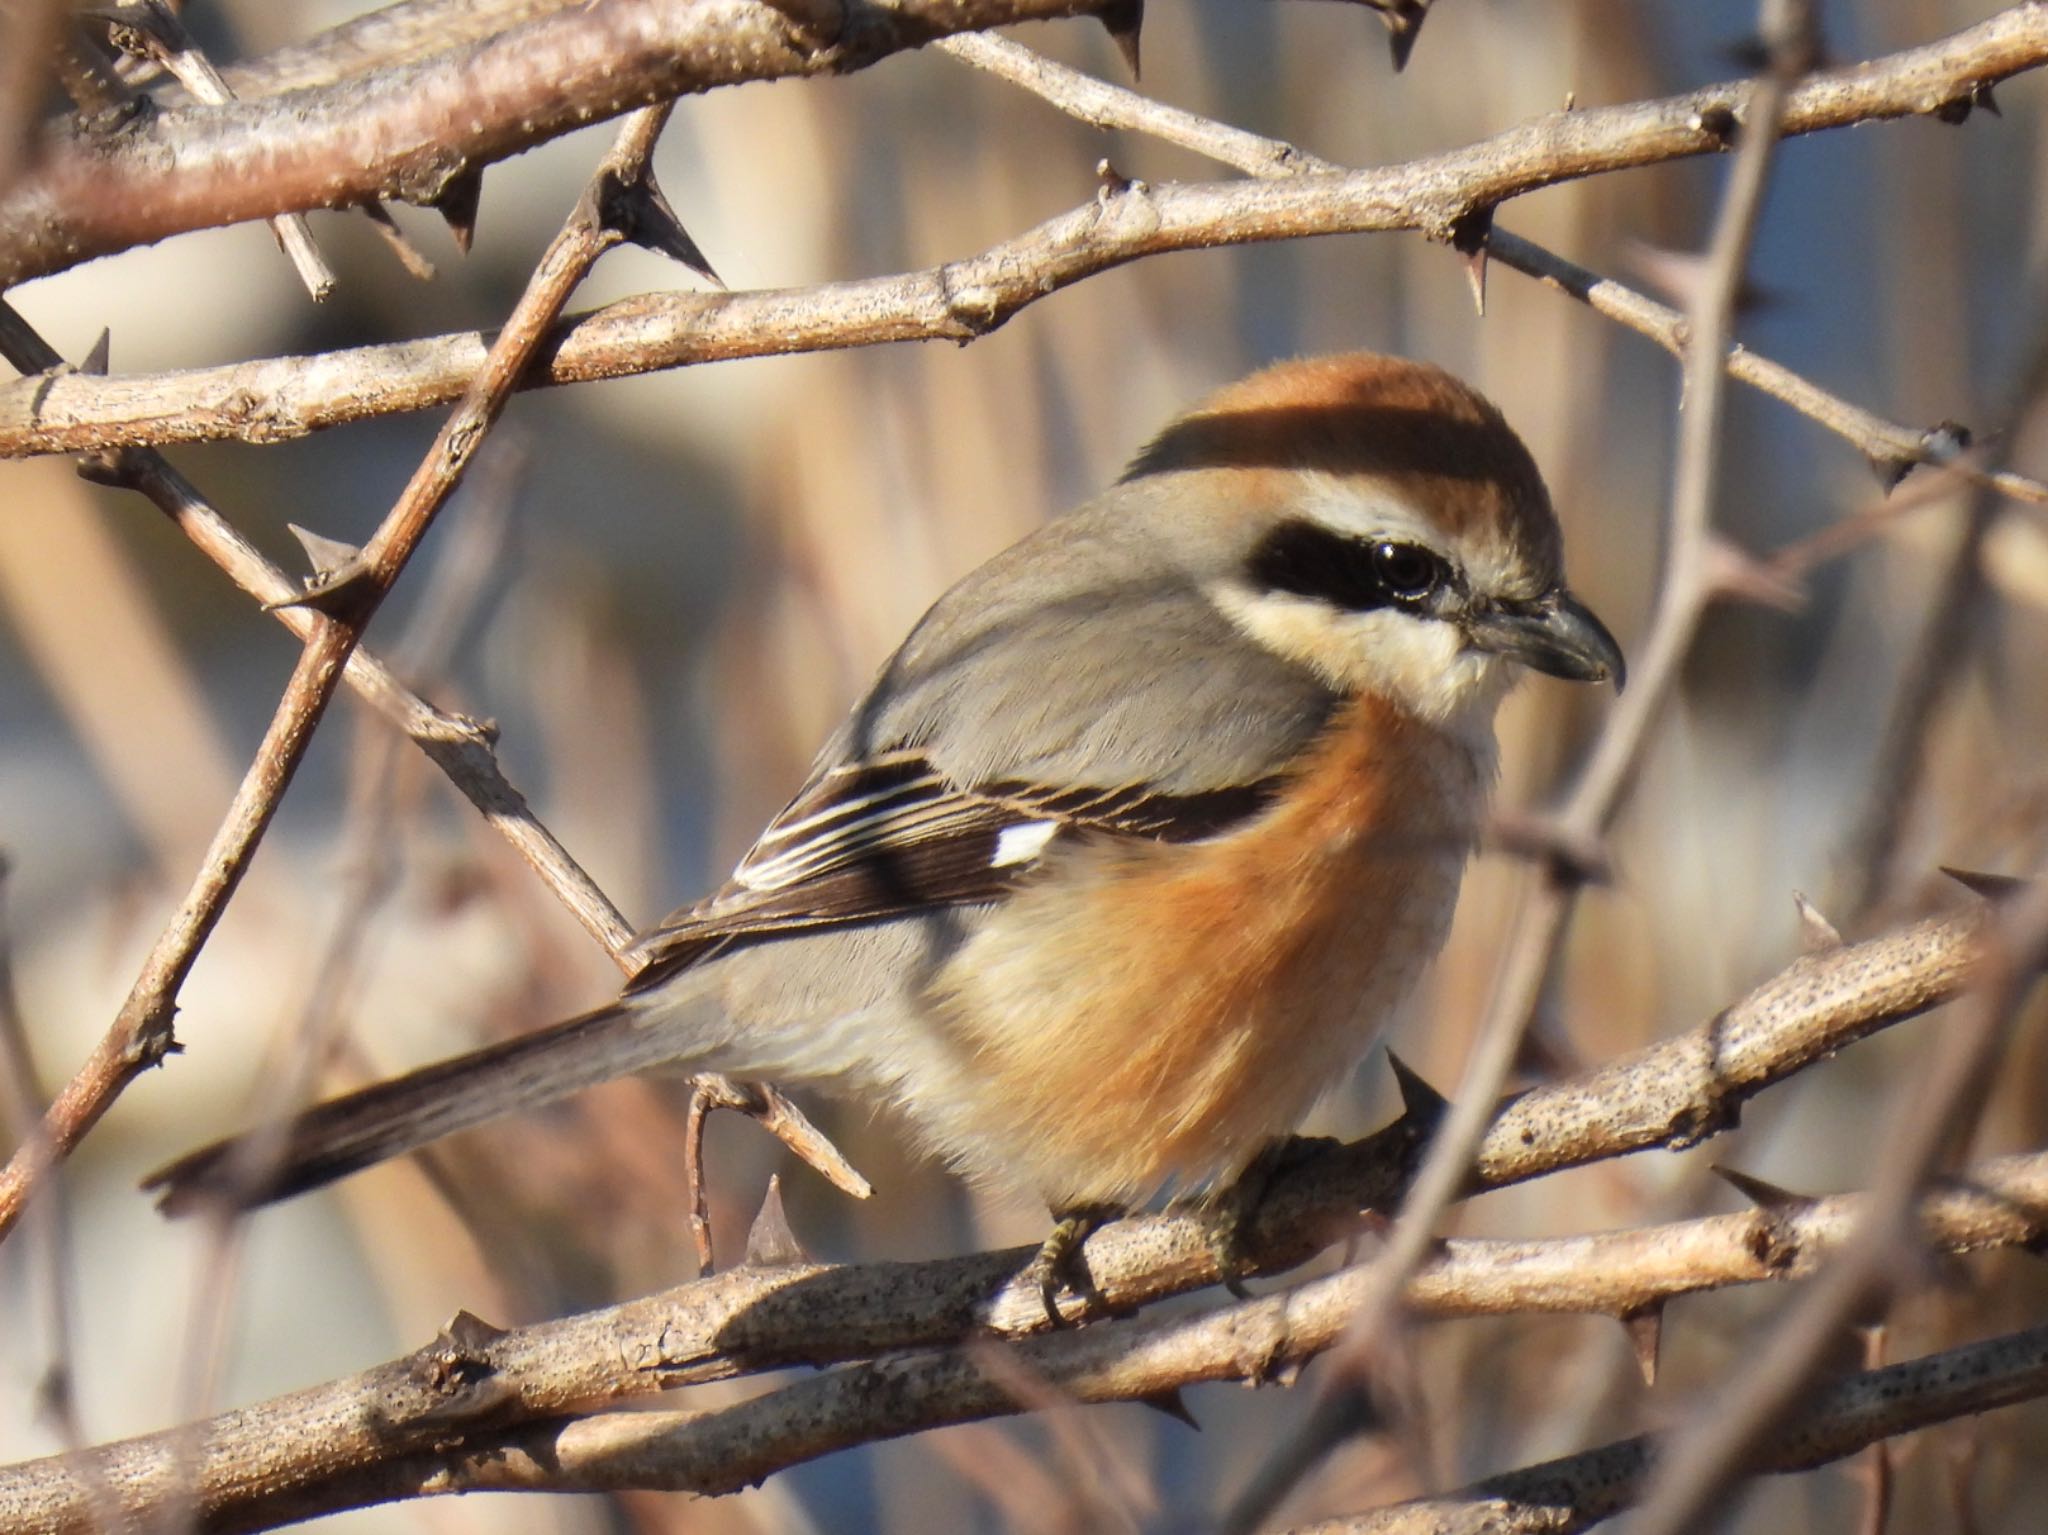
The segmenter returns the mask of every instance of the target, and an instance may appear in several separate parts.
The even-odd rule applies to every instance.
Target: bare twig
[[[256,1510],[225,1517],[219,1497],[290,1497],[335,1483],[386,1465],[396,1474],[464,1430],[553,1418],[583,1403],[795,1364],[817,1365],[993,1333],[1014,1336],[1048,1330],[1041,1298],[1014,1250],[926,1264],[744,1267],[637,1302],[466,1343],[450,1338],[416,1358],[215,1420],[201,1435],[200,1513],[225,1527],[259,1522]],[[1533,1090],[1500,1105],[1482,1145],[1474,1188],[1491,1188],[1651,1146],[1689,1144],[1729,1124],[1745,1099],[1874,1030],[1956,994],[1971,969],[1983,918],[1973,911],[1805,957],[1700,1028],[1570,1081]],[[1452,1242],[1410,1286],[1418,1308],[1440,1317],[1516,1309],[1634,1311],[1689,1288],[1805,1274],[1854,1224],[1854,1197],[1549,1244]],[[1356,1211],[1397,1201],[1428,1128],[1404,1121],[1354,1146],[1323,1151],[1282,1171],[1241,1237],[1243,1259],[1257,1272],[1299,1264],[1356,1221]],[[1115,1312],[1224,1280],[1210,1214],[1187,1210],[1117,1222],[1090,1237],[1086,1263],[1103,1302]],[[2048,1166],[2038,1156],[1994,1163],[1921,1205],[1929,1238],[1958,1250],[2032,1240],[2048,1217]],[[45,1461],[0,1473],[0,1521],[9,1527],[65,1529],[76,1516],[79,1477],[97,1468],[132,1502],[159,1498],[172,1436],[154,1436],[66,1465]],[[1270,1365],[1271,1319],[1298,1315],[1282,1297],[1279,1311],[1229,1312],[1203,1336],[1230,1344],[1239,1368]],[[1371,1274],[1354,1269],[1318,1293],[1322,1331],[1296,1338],[1311,1353],[1333,1340]],[[1152,1347],[1150,1326],[1111,1332],[1098,1363]],[[1063,1390],[1076,1389],[1075,1355],[1032,1359]],[[896,1381],[905,1392],[946,1386],[952,1365]],[[1144,1395],[1209,1375],[1150,1381]],[[949,1410],[904,1398],[908,1413]],[[835,1434],[883,1433],[841,1423]]]
[[[1693,1528],[1710,1502],[1730,1481],[1754,1467],[1759,1448],[1788,1422],[1841,1326],[1869,1302],[1886,1294],[1914,1247],[1911,1214],[1915,1201],[1987,1087],[2012,1015],[2034,981],[2048,946],[2048,880],[2035,885],[2002,916],[1987,944],[1988,961],[1965,1014],[1953,1021],[1928,1065],[1897,1093],[1868,1206],[1848,1247],[1753,1351],[1758,1366],[1733,1378],[1673,1442],[1636,1527],[1637,1535],[1675,1535]]]
[[[2019,1332],[1851,1376],[1818,1395],[1797,1427],[1769,1445],[1754,1468],[1761,1472],[1796,1472],[1845,1458],[1863,1448],[1930,1425],[2037,1398],[2048,1391],[2048,1328]],[[1572,1535],[1627,1509],[1640,1494],[1661,1445],[1641,1436],[1488,1479],[1456,1493],[1299,1528],[1291,1535]]]
[[[628,977],[635,969],[633,927],[533,811],[497,761],[493,726],[436,708],[403,683],[394,669],[360,646],[349,658],[344,678],[365,701],[396,726],[438,766]],[[317,615],[295,602],[303,589],[261,554],[160,452],[146,448],[122,449],[102,471],[148,498],[239,586],[303,641],[312,633]],[[836,1187],[854,1197],[866,1197],[870,1186],[795,1105],[778,1093],[706,1077],[714,1097],[747,1111]],[[4,299],[0,299],[0,352],[18,367],[42,371],[64,366],[52,348]]]
[[[126,0],[111,12],[99,12],[96,19],[107,22],[109,38],[124,54],[152,61],[168,71],[200,102],[218,107],[235,98],[217,70],[186,31],[177,13],[163,0]],[[303,213],[289,212],[270,216],[268,221],[281,247],[311,297],[318,303],[332,294],[336,278],[319,251]]]
[[[1093,13],[1099,0],[908,0],[851,10],[829,4],[772,5],[763,0],[560,0],[490,36],[386,69],[365,70],[327,87],[195,110],[169,111],[110,134],[81,124],[47,137],[35,164],[0,203],[0,286],[10,286],[116,249],[244,219],[385,199],[432,205],[490,164],[579,127],[677,96],[753,80],[846,73],[953,31]],[[177,165],[177,195],[165,196],[164,166]]]
[[[620,238],[607,224],[595,183],[540,262],[482,368],[412,478],[355,561],[308,592],[305,600],[323,605],[260,747],[184,901],[149,956],[126,1002],[92,1056],[62,1090],[44,1117],[43,1133],[15,1155],[0,1176],[0,1235],[14,1224],[31,1185],[49,1158],[67,1156],[131,1080],[175,1048],[171,1022],[178,990],[242,876],[335,690],[364,626],[395,581],[435,515],[459,484],[477,448],[509,398],[515,381],[589,265]],[[599,176],[625,178],[644,165],[663,114],[657,109],[630,122]]]
[[[165,373],[106,378],[61,371],[0,389],[0,456],[230,438],[273,442],[367,417],[427,408],[455,397],[484,354],[484,338],[473,334]],[[944,268],[807,289],[728,294],[646,295],[564,322],[527,385],[560,385],[735,357],[787,353],[945,335],[965,340],[946,295],[1000,280],[1008,313],[1041,296],[1030,267],[1045,243],[1028,235]],[[1000,38],[965,34],[944,44],[950,53],[1034,91],[1085,121],[1141,131],[1269,179],[1338,174],[1342,169],[1298,148],[1184,112],[1060,66]],[[1941,458],[1938,436],[1884,420],[1737,344],[1728,351],[1729,372],[1842,436],[1873,461],[1897,468]],[[1676,353],[1684,327],[1679,312],[1498,228],[1487,247],[1506,264],[1550,283]],[[1989,480],[2002,495],[2034,502],[2048,501],[2048,486],[2003,470]],[[1376,173],[1415,186],[1427,180],[1412,166]]]
[[[1033,1381],[1033,1401],[1145,1400],[1203,1380],[1258,1379],[1334,1345],[1372,1277],[1355,1268],[1269,1298],[1186,1318],[1132,1320],[1027,1339],[993,1372],[974,1303],[1015,1254],[908,1264],[832,1267],[804,1263],[749,1266],[626,1304],[506,1333],[463,1322],[415,1356],[215,1419],[202,1431],[198,1513],[207,1529],[240,1529],[395,1497],[502,1485],[553,1490],[641,1487],[723,1492],[846,1445],[1016,1410],[1019,1379]],[[1599,1311],[1721,1284],[1776,1281],[1808,1274],[1853,1226],[1859,1201],[1851,1195],[1788,1211],[1761,1211],[1558,1242],[1453,1242],[1411,1282],[1412,1303],[1424,1314],[1444,1318],[1525,1311]],[[153,1435],[75,1457],[0,1469],[0,1508],[11,1528],[53,1532],[77,1529],[76,1476],[96,1468],[132,1514],[157,1508],[171,1435]],[[2048,1156],[1995,1162],[1921,1207],[1927,1238],[1954,1252],[2035,1242],[2048,1227]],[[944,1351],[895,1353],[724,1411],[633,1414],[647,1438],[625,1435],[621,1416],[566,1417],[580,1404],[639,1396],[686,1382],[837,1360],[913,1344]],[[1905,1371],[1881,1377],[1897,1415],[1872,1436],[1959,1414],[1940,1373]],[[1828,1443],[1833,1409],[1824,1403],[1802,1426],[1794,1442]],[[1798,1464],[1848,1453],[1869,1437]]]

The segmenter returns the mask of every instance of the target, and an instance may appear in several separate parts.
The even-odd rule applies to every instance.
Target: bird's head
[[[1560,533],[1543,481],[1524,446],[1489,401],[1436,366],[1364,353],[1283,362],[1226,388],[1165,428],[1124,475],[1211,600],[1252,640],[1293,662],[1310,667],[1341,694],[1374,693],[1435,724],[1484,728],[1519,666],[1576,681],[1624,681],[1624,659],[1611,633],[1563,584]]]

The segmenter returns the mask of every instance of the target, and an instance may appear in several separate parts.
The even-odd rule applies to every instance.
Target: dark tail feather
[[[290,1197],[502,1115],[537,1108],[581,1089],[663,1062],[674,1047],[642,1014],[616,1004],[381,1082],[313,1107],[288,1124],[274,1124],[204,1147],[150,1174],[141,1187],[160,1191],[159,1208],[169,1215],[186,1214],[219,1201],[247,1209]]]

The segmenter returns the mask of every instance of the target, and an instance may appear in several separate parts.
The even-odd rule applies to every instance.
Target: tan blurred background
[[[631,918],[644,922],[711,885],[798,782],[812,750],[904,628],[954,576],[1106,481],[1168,413],[1272,357],[1363,345],[1429,357],[1473,378],[1527,437],[1565,517],[1573,582],[1629,644],[1652,603],[1677,403],[1670,360],[1569,301],[1497,268],[1478,319],[1457,258],[1413,236],[1386,236],[1182,255],[1116,270],[1033,307],[984,341],[743,363],[523,398],[509,415],[499,471],[450,511],[424,558],[480,561],[480,583],[432,698],[501,721],[510,774]],[[372,867],[392,876],[336,1007],[351,1044],[329,1085],[415,1063],[603,999],[616,979],[604,957],[414,752],[397,753],[389,813],[350,821],[350,790],[378,769],[383,726],[343,701],[183,998],[183,1055],[131,1090],[67,1170],[69,1353],[83,1429],[93,1441],[165,1425],[194,1403],[195,1297],[222,1293],[201,1234],[162,1223],[132,1186],[157,1161],[248,1120],[271,1053],[303,1015],[322,952]],[[138,500],[91,488],[56,461],[0,465],[0,838],[20,993],[47,1093],[102,1032],[212,830],[290,668],[295,648]],[[1735,607],[1713,617],[1615,841],[1616,884],[1587,898],[1542,1035],[1554,1063],[1602,1059],[1703,1019],[1796,951],[1793,890],[1839,900],[1842,850],[1964,503],[1938,495],[1817,576],[1799,614]],[[416,1346],[459,1307],[504,1325],[648,1290],[688,1275],[676,1094],[637,1082],[458,1145],[433,1181],[414,1164],[381,1170],[253,1222],[216,1403],[242,1402]],[[2046,80],[2023,76],[1961,128],[1918,119],[1788,146],[1753,265],[1765,303],[1742,323],[1751,345],[1900,422],[1997,421],[2038,327]],[[969,253],[1089,197],[1097,159],[1154,181],[1224,174],[1145,140],[1093,132],[947,58],[919,54],[845,80],[746,87],[683,103],[658,159],[664,185],[703,249],[736,289],[886,273]],[[1459,145],[1553,108],[1667,93],[1730,75],[1752,8],[1697,0],[1440,0],[1405,75],[1390,75],[1378,25],[1351,6],[1154,0],[1144,89],[1358,166]],[[600,130],[490,171],[474,256],[457,258],[432,217],[398,211],[443,270],[429,287],[407,280],[357,221],[314,217],[342,289],[315,311],[259,226],[188,237],[31,285],[12,298],[71,357],[111,325],[115,369],[162,368],[488,325],[503,313],[605,140]],[[1663,1423],[1731,1361],[1784,1295],[1740,1292],[1674,1307],[1662,1381],[1647,1392],[1613,1323],[1549,1319],[1438,1326],[1421,1340],[1432,1414],[1424,1442],[1351,1451],[1289,1505],[1297,1519],[1448,1483]],[[465,1498],[350,1516],[357,1529],[1034,1530],[1082,1527],[1040,1426],[968,1427],[828,1460],[725,1503]],[[1923,794],[1905,811],[1898,911],[1941,899],[1937,862],[2019,873],[2039,866],[2048,793],[2048,523],[2014,510],[1991,539],[1982,649],[1945,698]],[[1458,1216],[1468,1232],[1562,1234],[1732,1206],[1710,1160],[1813,1192],[1857,1186],[1884,1131],[1877,1111],[1941,1026],[1901,1028],[1763,1097],[1737,1135],[1492,1196]],[[1037,1239],[1043,1216],[911,1163],[886,1119],[806,1099],[881,1191],[854,1208],[747,1124],[719,1122],[711,1138],[717,1235],[732,1254],[771,1171],[782,1172],[797,1232],[820,1257],[913,1257]],[[297,570],[286,521],[359,540],[390,502],[435,422],[350,427],[300,444],[174,454],[250,536]],[[1135,1407],[1090,1412],[1087,1423],[1152,1491],[1146,1529],[1196,1528],[1301,1413],[1304,1393],[1207,1389],[1190,1397],[1203,1437]],[[1877,486],[1854,451],[1768,400],[1734,394],[1718,523],[1759,553],[1872,504]],[[1501,223],[1602,271],[1637,279],[1646,249],[1701,245],[1724,167],[1691,163],[1564,187],[1512,203]],[[1956,1529],[1955,1487],[1968,1487],[1981,1531],[2038,1529],[2048,1414],[2024,1410],[1907,1440],[1897,1529]],[[1434,1082],[1454,1084],[1521,871],[1477,865],[1451,949],[1394,1045]],[[34,1390],[59,1347],[43,1227],[0,1247],[0,1458],[59,1446]],[[2024,1260],[1973,1260],[1895,1318],[1896,1357],[2041,1318],[2048,1291]],[[1566,778],[1606,706],[1589,692],[1538,679],[1506,711],[1504,804],[1540,807]],[[1993,13],[1992,0],[1866,0],[1823,7],[1833,56],[1853,59],[1929,39]],[[191,15],[224,58],[299,39],[361,7],[222,0]],[[1861,1496],[1849,1469],[1764,1486],[1738,1528],[1850,1530]],[[2042,1145],[2043,1040],[2036,1017],[1974,1150]],[[690,280],[636,250],[607,257],[581,304]],[[1391,1094],[1377,1054],[1317,1127],[1358,1132],[1385,1116]],[[1124,75],[1100,29],[1076,23],[1022,39],[1113,80]],[[373,633],[397,650],[437,572],[415,570]],[[2003,446],[2031,473],[2048,472],[2048,443],[2025,431]]]

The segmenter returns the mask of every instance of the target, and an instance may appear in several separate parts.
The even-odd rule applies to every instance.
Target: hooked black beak
[[[1596,615],[1560,587],[1532,601],[1490,603],[1464,618],[1467,643],[1474,648],[1505,656],[1544,673],[1568,680],[1587,682],[1612,681],[1618,693],[1625,684],[1626,664],[1618,643]]]

